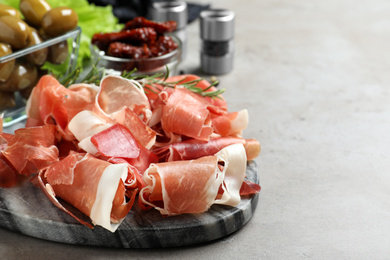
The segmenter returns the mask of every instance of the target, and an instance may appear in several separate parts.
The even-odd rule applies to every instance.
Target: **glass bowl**
[[[25,111],[25,107],[26,101],[32,89],[38,81],[41,76],[48,73],[46,68],[49,66],[61,68],[64,73],[62,77],[66,77],[71,72],[76,69],[81,31],[80,26],[60,36],[48,39],[40,43],[14,52],[8,55],[0,57],[0,66],[8,63],[15,62],[14,70],[18,69],[18,77],[17,83],[23,85],[22,81],[31,81],[30,85],[24,89],[18,90],[7,89],[4,85],[0,87],[0,95],[4,95],[0,99],[0,114],[3,118],[3,125],[4,129],[15,124],[16,123],[22,121],[26,118]],[[31,56],[47,49],[48,55],[52,57],[52,63],[47,60],[43,65],[34,65],[31,61]],[[27,66],[32,70],[34,70],[34,77],[29,76],[25,76],[24,71]],[[4,84],[12,79],[10,77],[5,81],[0,81],[0,84]],[[24,64],[24,66],[16,66],[16,64]]]
[[[167,66],[170,75],[176,75],[178,66],[180,61],[181,53],[181,48],[182,46],[180,41],[177,37],[173,35],[169,35],[176,43],[178,46],[178,48],[171,52],[161,56],[157,57],[143,59],[139,59],[121,58],[105,55],[105,52],[101,50],[95,45],[91,44],[90,47],[93,64],[97,64],[97,67],[101,68],[105,68],[107,70],[111,70],[119,74],[125,71],[129,72],[135,69],[137,70],[132,75],[151,75],[159,73],[165,73]]]

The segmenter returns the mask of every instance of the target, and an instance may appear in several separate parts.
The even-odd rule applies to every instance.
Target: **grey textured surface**
[[[249,128],[243,133],[247,138],[258,138],[262,145],[261,156],[257,158],[262,186],[258,207],[252,219],[242,228],[231,235],[217,241],[199,245],[170,249],[143,250],[113,249],[69,245],[50,242],[21,235],[0,229],[0,255],[10,259],[68,259],[69,255],[86,259],[363,259],[388,259],[390,255],[390,162],[389,158],[390,130],[390,3],[385,0],[309,0],[293,1],[255,0],[229,1],[214,0],[211,6],[231,9],[236,12],[236,56],[234,70],[228,74],[220,77],[220,86],[227,89],[225,95],[231,111],[248,108],[250,119]],[[188,57],[182,67],[187,72],[199,72],[199,25],[197,20],[188,27]]]

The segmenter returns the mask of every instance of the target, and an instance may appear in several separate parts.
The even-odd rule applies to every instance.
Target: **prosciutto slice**
[[[118,112],[127,107],[134,111],[145,123],[150,119],[151,115],[150,105],[141,85],[137,82],[133,80],[129,80],[118,76],[112,75],[108,75],[101,80],[100,89],[99,93],[96,100],[96,111],[99,115],[101,113],[106,116],[111,118]]]
[[[120,124],[126,127],[132,134],[145,148],[149,149],[155,144],[156,140],[156,132],[147,125],[138,117],[134,111],[127,107],[115,115],[115,121]]]
[[[159,156],[160,160],[166,161],[189,160],[199,158],[205,156],[213,155],[222,149],[228,146],[233,144],[240,143],[244,145],[246,154],[248,160],[252,160],[258,156],[260,152],[261,148],[259,142],[255,139],[246,139],[235,137],[219,137],[215,138],[210,138],[209,141],[204,141],[195,139],[191,139],[184,141],[171,144],[154,150],[155,153]]]
[[[79,142],[78,147],[89,153],[94,155],[98,153],[98,151],[91,141],[91,137],[95,134],[100,132],[112,126],[113,124],[98,116],[95,112],[86,110],[80,112],[75,116],[72,119],[69,123],[68,127],[71,132]]]
[[[56,163],[51,165],[45,170],[40,172],[38,180],[40,187],[55,205],[75,218],[82,223],[92,227],[87,221],[77,216],[77,213],[65,204],[60,202],[57,197],[61,198],[76,208],[89,217],[93,225],[99,225],[113,232],[114,232],[131,208],[134,202],[136,191],[132,193],[132,197],[127,201],[125,196],[126,192],[124,183],[128,177],[128,164],[112,164],[106,161],[96,158],[89,154],[71,153],[68,157]]]
[[[5,158],[2,152],[7,146],[9,142],[13,139],[14,135],[6,133],[0,133],[0,187],[2,187],[6,188],[15,186],[19,181],[19,176],[16,170],[16,169],[13,168],[11,163]]]
[[[239,192],[242,183],[245,177],[246,165],[246,161],[245,150],[242,144],[236,144],[225,148],[215,155],[202,157],[196,160],[168,162],[163,163],[153,164],[144,172],[144,179],[146,186],[140,192],[140,197],[142,202],[157,209],[162,215],[174,215],[186,213],[200,213],[208,210],[211,205],[215,203],[233,206],[237,205],[240,197]],[[222,195],[217,197],[220,186],[223,191]]]
[[[1,153],[0,155],[0,187],[1,187],[5,188],[12,187],[18,184],[20,178],[17,172],[7,161]]]
[[[127,128],[119,124],[116,124],[111,127],[103,131],[98,133],[91,137],[91,141],[96,148],[99,154],[107,158],[121,158],[125,160],[130,164],[136,168],[142,174],[148,167],[150,163],[158,162],[158,157],[153,153],[147,149],[138,142]]]
[[[46,125],[46,126],[23,128],[16,130],[13,138],[8,143],[6,148],[2,152],[3,155],[17,172],[23,175],[31,176],[52,163],[58,161],[59,150],[56,146],[56,129],[54,125]]]
[[[182,85],[186,83],[194,83],[194,87],[199,88],[207,92],[214,91],[218,89],[205,80],[201,80],[199,76],[191,74],[186,74],[184,75],[180,75],[168,77],[165,82],[173,84],[177,87]],[[156,101],[159,98],[157,93],[161,92],[165,88],[158,84],[150,84],[146,86],[146,94],[151,104],[154,105]],[[227,111],[227,104],[224,98],[221,95],[217,98],[204,97],[205,102],[206,102],[210,105],[214,106],[223,111]],[[168,91],[169,94],[172,91]]]
[[[26,111],[28,118],[26,125],[27,127],[48,124],[56,125],[58,130],[66,140],[72,140],[74,137],[68,129],[68,123],[78,112],[85,110],[92,110],[95,104],[95,98],[97,93],[97,89],[94,85],[80,84],[74,85],[67,88],[63,87],[52,75],[46,75],[42,77],[34,88],[27,102]]]
[[[216,133],[222,136],[242,136],[242,131],[247,128],[249,122],[248,113],[246,109],[237,112],[227,113],[212,118],[212,125],[215,133]]]
[[[162,128],[168,136],[172,133],[179,134],[201,140],[208,140],[210,136],[213,132],[213,128],[211,126],[211,117],[206,104],[200,101],[191,94],[190,91],[184,88],[176,88],[172,95],[169,98],[167,103],[163,109],[161,120]]]

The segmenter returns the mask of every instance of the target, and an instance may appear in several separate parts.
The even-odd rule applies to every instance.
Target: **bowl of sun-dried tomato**
[[[176,29],[176,22],[172,21],[160,22],[155,22],[141,17],[137,17],[126,23],[123,29],[117,32],[101,33],[95,33],[92,38],[91,45],[91,53],[92,59],[96,62],[98,67],[102,67],[120,72],[136,70],[135,74],[153,74],[164,71],[168,68],[171,74],[175,74],[178,65],[180,61],[181,51],[181,44],[179,39],[170,33]]]

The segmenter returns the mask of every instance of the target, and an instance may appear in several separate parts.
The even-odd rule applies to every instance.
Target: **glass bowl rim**
[[[53,45],[61,42],[70,38],[74,38],[80,35],[81,33],[81,29],[78,25],[76,28],[62,35],[52,38],[46,40],[40,43],[21,49],[14,52],[10,54],[0,57],[0,63],[6,62],[10,60],[19,58],[26,55],[34,52],[43,48],[52,46]]]

